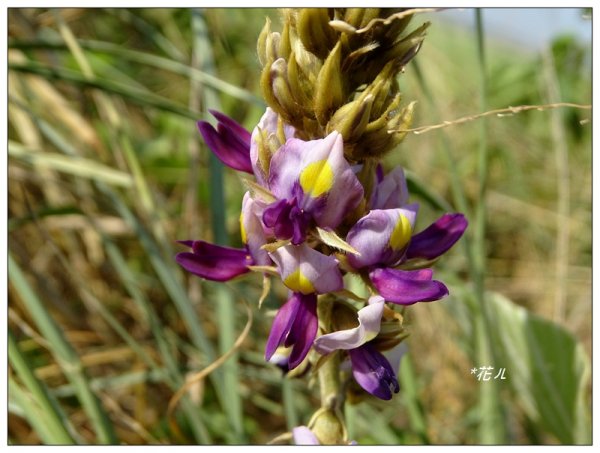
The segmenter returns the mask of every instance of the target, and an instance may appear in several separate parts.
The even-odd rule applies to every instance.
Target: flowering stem
[[[331,356],[320,368],[318,373],[320,386],[321,400],[321,406],[323,407],[332,408],[340,406],[341,408],[342,400],[340,393],[339,364],[339,354],[335,351]]]
[[[340,392],[339,363],[340,364],[339,354],[335,351],[319,369],[318,373],[319,379],[321,399],[321,406],[324,408],[333,408],[342,402],[339,396]],[[325,331],[330,331],[333,304],[331,299],[327,297],[319,297],[317,306],[319,322]]]

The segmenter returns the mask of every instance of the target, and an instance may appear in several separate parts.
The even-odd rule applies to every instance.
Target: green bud
[[[309,81],[304,72],[299,66],[295,57],[294,51],[292,51],[289,58],[287,68],[288,82],[293,96],[297,101],[298,105],[302,110],[302,114],[309,117],[314,116],[312,110],[306,107],[312,105],[312,92],[313,86]]]
[[[325,61],[320,71],[317,79],[314,103],[314,109],[316,118],[321,125],[326,125],[333,112],[334,112],[346,101],[346,91],[344,86],[345,82],[341,69],[341,45],[339,41]]]
[[[366,96],[362,96],[358,99],[342,106],[341,108],[337,110],[327,125],[327,134],[334,130],[338,131],[342,136],[345,144],[357,141],[364,131],[369,121],[371,110],[375,97],[368,93]]]
[[[347,444],[347,436],[345,427],[339,416],[332,409],[325,409],[317,412],[308,427],[315,434],[321,445],[334,445]]]
[[[267,37],[270,33],[270,25],[271,21],[267,16],[265,24],[262,29],[257,40],[257,51],[259,62],[263,66],[267,63],[266,54],[266,41]]]
[[[399,62],[399,67],[404,66],[415,56],[419,49],[421,44],[425,37],[425,32],[431,23],[427,22],[404,38],[398,41],[385,52],[382,57],[387,61],[392,61],[394,60]]]
[[[413,114],[416,101],[413,101],[401,111],[400,114],[391,119],[388,123],[388,132],[392,138],[392,143],[391,148],[398,144],[406,137],[407,133],[405,130],[409,128],[412,123]]]
[[[288,21],[285,21],[283,29],[279,43],[278,50],[278,55],[283,58],[288,59],[291,51],[292,51],[291,47],[290,36],[290,26]]]
[[[297,105],[291,92],[287,77],[287,62],[282,58],[278,58],[271,66],[271,85],[273,94],[281,107],[284,118],[288,118],[292,119],[295,112],[297,112]]]
[[[336,42],[336,33],[329,24],[330,19],[327,8],[303,8],[299,13],[297,23],[297,32],[305,48],[321,59],[325,59]]]
[[[356,29],[361,28],[362,19],[365,13],[365,8],[347,8],[345,12],[343,20],[352,26]]]

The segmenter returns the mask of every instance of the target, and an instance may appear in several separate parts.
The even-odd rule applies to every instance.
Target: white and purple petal
[[[396,394],[399,390],[399,384],[395,372],[386,358],[370,343],[366,343],[358,348],[350,350],[349,353],[352,365],[352,372],[355,379],[361,387],[369,393],[383,400],[390,400],[395,392]]]
[[[438,300],[448,295],[448,288],[441,282],[436,280],[432,280],[432,269],[424,269],[413,271],[406,271],[397,269],[383,268],[378,268],[371,271],[369,274],[371,281],[380,295],[388,302],[404,305],[410,305],[419,302],[426,302]]]
[[[323,335],[316,339],[314,345],[316,351],[324,355],[339,349],[345,350],[354,349],[373,339],[379,333],[384,306],[384,299],[379,296],[372,296],[369,300],[369,304],[358,311],[358,326],[348,329],[338,331]]]
[[[249,272],[248,265],[254,264],[252,259],[249,255],[247,250],[243,249],[238,249],[211,244],[203,241],[180,241],[182,244],[192,248],[192,252],[183,252],[176,255],[175,259],[185,270],[203,278],[214,281],[227,281],[239,275]]]
[[[271,261],[266,251],[261,248],[267,242],[267,235],[261,220],[265,206],[260,202],[256,201],[251,197],[250,192],[246,192],[243,199],[240,220],[240,225],[243,242],[247,245],[248,250],[252,257],[255,265],[270,265]]]
[[[460,213],[449,213],[442,216],[427,228],[413,236],[406,253],[406,259],[416,258],[433,259],[439,257],[453,246],[462,236],[468,226],[468,222],[464,215]]]
[[[206,144],[223,163],[233,169],[249,173],[253,173],[250,157],[250,133],[244,128],[232,119],[221,113],[211,110],[210,112],[217,118],[218,122],[216,130],[209,122],[201,121],[197,123],[200,132],[203,137]]]
[[[297,246],[291,245],[284,246],[268,254],[277,265],[281,278],[285,285],[293,291],[305,294],[315,293],[320,294],[341,290],[343,286],[342,276],[338,266],[338,260],[332,256],[325,255],[311,248],[306,243]]]
[[[378,265],[394,265],[403,257],[406,246],[410,240],[415,221],[418,208],[417,203],[396,209],[372,210],[355,224],[348,233],[346,241],[361,254],[348,254],[348,261],[355,269]]]
[[[291,347],[288,365],[290,370],[295,368],[303,361],[311,347],[317,332],[318,325],[317,312],[317,298],[316,294],[305,295],[298,293],[293,293],[290,298],[278,311],[274,319],[268,339],[265,351],[265,357],[267,361],[270,360],[279,346]]]
[[[261,133],[266,133],[267,139],[269,142],[274,141],[278,142],[277,135],[278,124],[279,118],[278,114],[269,107],[265,111],[258,124],[254,129],[251,135],[250,146],[250,152],[249,150],[251,164],[254,174],[258,183],[266,187],[267,185],[268,175],[264,174],[261,168],[259,161],[257,136]],[[295,131],[294,127],[289,125],[284,125],[283,130],[285,139],[294,137]],[[284,144],[281,142],[280,146]]]
[[[402,207],[407,204],[409,195],[405,177],[402,167],[397,167],[383,177],[379,172],[381,167],[378,167],[378,172],[376,178],[377,182],[374,189],[369,203],[370,209],[393,209]]]

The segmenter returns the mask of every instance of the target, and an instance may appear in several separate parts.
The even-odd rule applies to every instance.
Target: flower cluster
[[[176,260],[186,270],[207,280],[226,281],[250,272],[276,275],[288,289],[287,301],[277,310],[266,344],[265,358],[293,375],[302,375],[309,365],[318,373],[322,405],[306,426],[297,427],[291,435],[297,443],[348,444],[341,408],[346,395],[371,395],[387,401],[400,389],[396,373],[406,345],[402,342],[406,336],[401,313],[394,307],[439,300],[449,294],[446,285],[434,279],[431,265],[458,241],[467,227],[467,219],[460,213],[447,213],[418,233],[416,227],[419,204],[410,202],[403,168],[395,168],[386,174],[379,162],[404,139],[413,117],[414,101],[403,106],[397,78],[421,48],[428,22],[407,33],[414,10],[370,8],[307,8],[283,10],[283,31],[273,32],[268,20],[258,39],[257,50],[262,69],[259,86],[269,107],[251,133],[222,113],[212,112],[218,122],[216,127],[202,120],[198,126],[207,145],[226,166],[250,175],[243,180],[248,190],[243,197],[240,220],[243,248],[238,249],[214,245],[200,240],[180,241],[191,250],[177,255]],[[349,290],[364,282],[364,298]]]
[[[402,350],[397,347],[405,336],[401,315],[389,307],[439,300],[448,294],[447,286],[434,279],[430,265],[461,237],[468,223],[462,214],[445,214],[422,231],[414,233],[419,204],[410,203],[404,172],[399,167],[386,174],[378,165],[371,174],[365,173],[365,164],[352,165],[345,159],[342,135],[335,130],[319,140],[297,139],[296,128],[285,123],[277,113],[268,108],[252,134],[222,113],[212,112],[219,122],[216,128],[205,122],[199,122],[199,129],[208,146],[223,163],[236,170],[253,175],[254,179],[245,181],[248,189],[243,199],[240,220],[241,235],[245,248],[238,249],[214,245],[200,240],[180,242],[192,250],[177,254],[176,261],[188,271],[208,280],[226,281],[245,273],[274,268],[289,292],[288,300],[277,310],[266,345],[265,358],[272,359],[279,348],[287,350],[286,368],[292,370],[306,360],[312,348],[323,357],[338,352],[346,361],[356,382],[367,392],[387,401],[399,388],[396,372]],[[363,301],[345,288],[344,277],[351,274],[358,275],[373,295]],[[327,319],[318,319],[321,312],[328,313]]]

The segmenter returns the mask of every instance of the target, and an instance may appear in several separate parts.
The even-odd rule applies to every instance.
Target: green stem
[[[486,254],[485,245],[486,223],[486,194],[488,179],[488,137],[487,122],[484,117],[480,122],[480,131],[478,159],[478,177],[479,183],[478,198],[475,210],[474,235],[473,248],[475,290],[481,315],[476,317],[477,354],[480,366],[487,366],[494,365],[496,356],[493,345],[490,341],[488,333],[493,327],[488,305],[485,299]],[[480,386],[480,400],[481,422],[479,429],[479,439],[482,444],[497,444],[503,442],[505,435],[505,431],[502,416],[502,410],[497,382],[494,380]],[[487,81],[485,65],[485,52],[483,24],[481,9],[475,9],[477,34],[477,46],[480,80],[480,111],[487,111]]]

